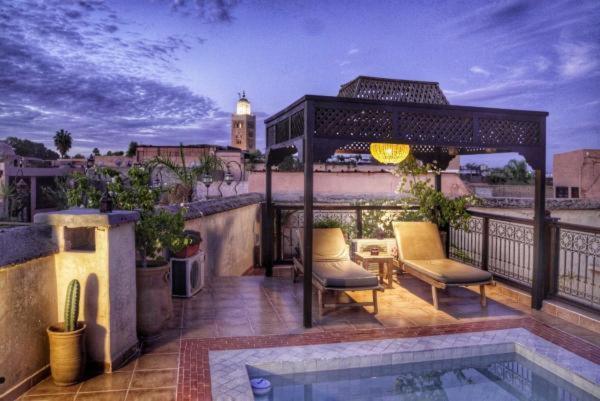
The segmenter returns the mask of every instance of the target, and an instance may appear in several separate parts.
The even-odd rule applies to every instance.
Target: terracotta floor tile
[[[66,387],[62,386],[57,386],[53,383],[51,377],[45,379],[39,383],[26,394],[29,395],[34,395],[57,394],[65,394],[76,393],[81,385],[82,384],[78,384]]]
[[[87,380],[83,383],[79,391],[80,392],[109,391],[112,390],[125,390],[127,389],[131,378],[132,372],[117,372],[113,373],[102,374]]]
[[[229,337],[236,336],[246,336],[253,335],[252,327],[249,323],[245,324],[220,324],[220,322],[217,326],[219,336]]]
[[[193,338],[205,338],[216,337],[218,334],[217,327],[216,323],[208,323],[196,326],[182,329],[182,338],[186,339]]]
[[[178,364],[178,354],[148,354],[146,355],[142,355],[139,359],[135,370],[160,369],[166,369],[177,368]]]
[[[175,388],[172,389],[156,389],[130,390],[127,396],[126,401],[176,401],[176,393]]]
[[[180,349],[180,334],[179,332],[177,338],[173,339],[165,338],[167,339],[159,339],[154,342],[144,345],[143,350],[143,354],[154,353],[178,353]]]
[[[177,385],[177,369],[168,369],[166,370],[136,371],[131,382],[131,388],[146,388],[167,387],[171,387]]]
[[[80,393],[76,396],[75,401],[124,401],[127,395],[127,391],[111,391],[109,392],[98,392],[84,393]]]
[[[26,396],[19,399],[21,401],[73,401],[75,398],[75,394],[49,394],[45,395]]]

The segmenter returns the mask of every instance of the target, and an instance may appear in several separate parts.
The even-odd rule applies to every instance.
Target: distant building
[[[242,92],[236,106],[236,111],[232,116],[231,141],[231,146],[242,150],[243,151],[252,151],[256,150],[256,116],[251,113],[251,105],[244,92]]]
[[[559,198],[590,198],[600,199],[600,149],[582,149],[553,155],[553,173],[554,197]]]

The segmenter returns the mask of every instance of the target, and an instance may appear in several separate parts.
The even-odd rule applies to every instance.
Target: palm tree
[[[173,188],[175,193],[184,193],[185,197],[184,201],[190,202],[194,200],[196,184],[201,176],[209,175],[213,178],[215,172],[224,170],[224,161],[215,155],[208,153],[199,157],[199,165],[187,166],[184,154],[184,147],[181,143],[179,149],[180,162],[176,163],[168,158],[158,156],[153,159],[149,164],[151,168],[158,166],[163,166],[177,178],[179,182],[179,188]]]
[[[504,168],[504,171],[508,179],[511,183],[518,184],[529,184],[531,180],[532,176],[529,170],[526,161],[522,160],[511,159]]]
[[[68,152],[72,145],[72,140],[71,133],[63,129],[57,131],[53,138],[55,146],[61,155],[62,158],[65,158]]]

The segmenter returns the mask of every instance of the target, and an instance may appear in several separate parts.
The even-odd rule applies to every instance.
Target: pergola
[[[544,248],[546,129],[547,112],[489,108],[450,105],[436,82],[409,81],[360,76],[346,84],[342,85],[337,97],[306,95],[279,112],[265,120],[267,137],[266,188],[265,263],[267,276],[272,276],[273,258],[273,232],[272,167],[279,164],[287,156],[297,153],[304,166],[304,227],[313,227],[313,163],[326,160],[338,149],[367,153],[370,142],[410,144],[412,155],[425,162],[435,162],[443,170],[455,155],[516,152],[522,155],[535,172],[533,281],[532,286],[532,308],[540,309],[548,286]],[[312,326],[312,230],[304,229],[304,242],[303,316],[305,328]],[[435,187],[441,191],[441,179],[438,175]]]

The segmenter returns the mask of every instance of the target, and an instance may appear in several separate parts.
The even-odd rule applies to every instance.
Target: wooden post
[[[266,170],[266,212],[264,215],[266,221],[263,222],[265,236],[263,239],[264,258],[265,274],[267,277],[271,277],[273,273],[273,229],[272,225],[273,221],[272,184],[272,166],[267,155]]]
[[[282,245],[283,247],[282,235],[282,212],[280,208],[275,208],[275,229],[276,251],[276,261],[280,262],[283,258],[283,252]]]
[[[363,229],[362,212],[362,208],[358,207],[355,209],[356,215],[356,220],[357,234],[357,238],[363,238]]]
[[[303,263],[304,269],[303,292],[303,319],[304,327],[308,328],[312,327],[312,265],[313,225],[313,144],[314,122],[314,107],[311,102],[307,102],[304,111],[304,117],[305,125],[303,153],[304,159],[304,244]]]
[[[434,179],[434,187],[436,191],[441,192],[442,190],[442,174],[440,170],[439,174],[435,174]]]
[[[482,256],[481,265],[481,269],[488,271],[489,247],[489,217],[482,217],[482,245],[481,258]]]
[[[548,277],[546,265],[546,253],[551,251],[543,249],[546,245],[545,210],[545,157],[542,156],[540,164],[535,170],[535,187],[534,210],[534,236],[533,259],[532,298],[532,308],[537,309],[541,309],[543,301],[546,295]]]

